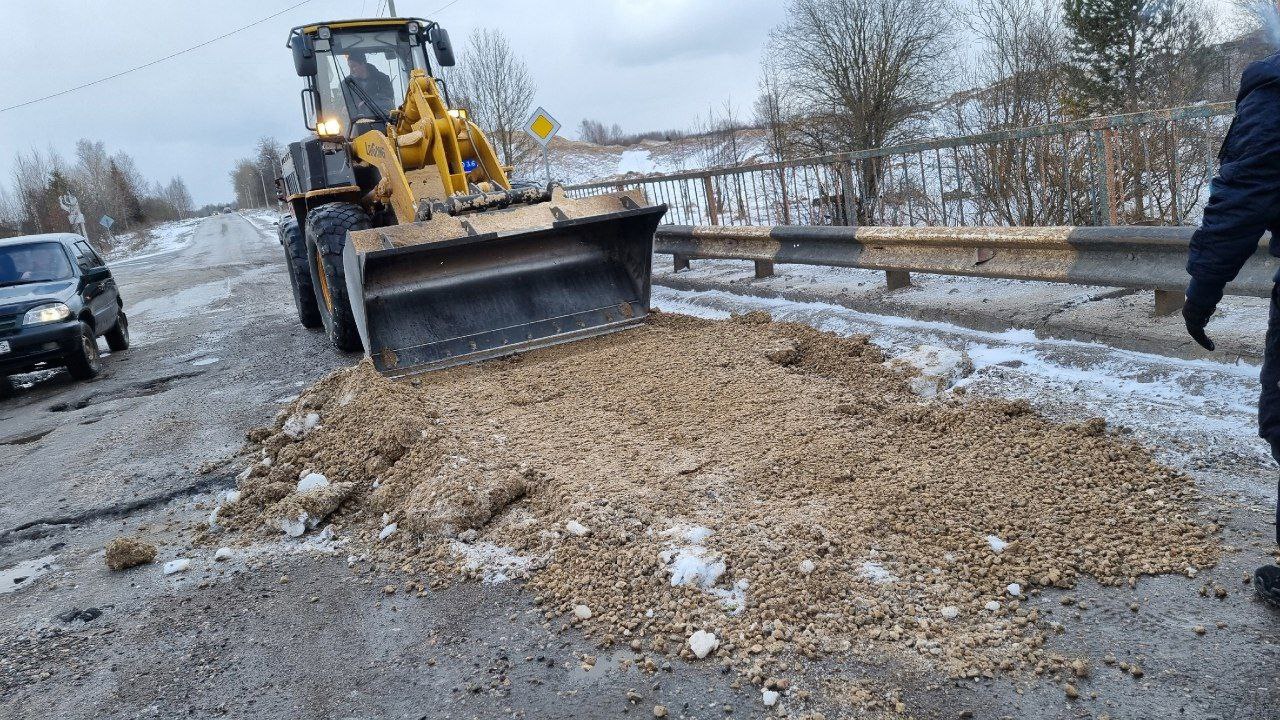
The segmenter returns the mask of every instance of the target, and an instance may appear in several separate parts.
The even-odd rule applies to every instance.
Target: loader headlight
[[[322,137],[328,137],[330,138],[342,136],[342,129],[341,124],[337,118],[329,118],[320,121],[317,125],[317,134]]]
[[[327,40],[331,39],[331,29],[327,26],[321,26],[317,31],[317,35],[320,39]]]
[[[62,321],[71,317],[71,310],[66,304],[58,302],[39,306],[27,311],[23,319],[23,325],[33,325],[44,324]]]
[[[418,23],[414,22],[409,22],[406,27],[407,30],[410,35],[417,35],[420,29]]]

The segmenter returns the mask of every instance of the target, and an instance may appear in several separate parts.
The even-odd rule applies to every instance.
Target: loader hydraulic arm
[[[411,74],[405,101],[392,115],[392,121],[386,132],[371,130],[353,139],[352,144],[356,157],[378,168],[382,180],[374,191],[376,199],[389,202],[400,224],[412,222],[419,218],[422,204],[446,203],[452,197],[511,190],[507,174],[482,131],[460,112],[450,112],[435,81],[420,69],[414,69]],[[474,168],[468,172],[465,163],[474,160]]]

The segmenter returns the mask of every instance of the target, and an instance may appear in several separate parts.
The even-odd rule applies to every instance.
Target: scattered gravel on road
[[[255,462],[239,485],[242,501],[222,507],[219,522],[255,537],[279,537],[279,518],[302,502],[296,491],[301,471],[321,473],[344,492],[339,505],[323,508],[328,522],[379,561],[417,578],[418,592],[487,573],[457,545],[483,542],[528,561],[517,565],[549,622],[580,625],[599,645],[640,647],[641,667],[657,667],[664,657],[694,657],[693,637],[716,636],[707,660],[725,664],[762,687],[824,655],[876,657],[887,650],[957,677],[992,677],[1000,671],[1071,672],[1071,660],[1043,650],[1048,626],[1028,597],[1047,587],[1071,588],[1082,575],[1113,586],[1145,574],[1181,573],[1215,564],[1221,549],[1213,532],[1195,520],[1196,491],[1191,479],[1154,461],[1149,451],[1107,430],[1104,421],[1053,424],[1023,402],[969,398],[959,391],[922,399],[865,337],[842,338],[754,314],[719,322],[658,314],[636,330],[393,383],[365,364],[333,374],[303,393],[275,424],[249,434]],[[678,582],[673,557],[715,568],[711,582]],[[902,703],[889,693],[858,690],[873,705],[893,712]]]

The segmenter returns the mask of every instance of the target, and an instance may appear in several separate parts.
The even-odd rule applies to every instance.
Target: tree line
[[[194,212],[192,199],[183,178],[175,176],[166,183],[150,180],[141,173],[132,157],[125,151],[108,152],[103,142],[81,139],[76,143],[73,158],[66,158],[51,147],[43,152],[37,148],[15,154],[8,183],[0,182],[0,237],[27,234],[74,231],[59,199],[68,194],[75,196],[84,217],[89,239],[101,250],[109,249],[113,233],[137,230],[153,223],[186,218]],[[116,223],[110,232],[98,222],[104,215],[112,218]]]

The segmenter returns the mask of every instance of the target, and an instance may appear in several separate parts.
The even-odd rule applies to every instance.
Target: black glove
[[[1188,299],[1184,304],[1182,311],[1188,334],[1201,346],[1208,351],[1212,351],[1216,348],[1214,343],[1205,332],[1205,328],[1216,308],[1212,306],[1207,307],[1193,303]]]

